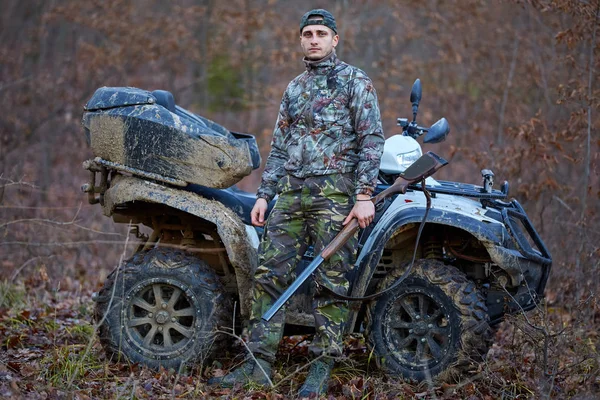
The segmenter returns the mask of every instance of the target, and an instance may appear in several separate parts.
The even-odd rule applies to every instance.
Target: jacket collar
[[[303,61],[308,72],[312,72],[316,74],[326,74],[338,64],[340,63],[339,59],[338,59],[334,48],[331,53],[321,59],[317,60],[310,60],[305,57],[304,56]]]

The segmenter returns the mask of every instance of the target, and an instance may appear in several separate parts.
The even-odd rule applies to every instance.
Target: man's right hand
[[[266,222],[264,216],[265,218],[266,211],[268,206],[267,201],[263,198],[258,198],[256,201],[254,206],[251,212],[251,221],[254,226],[260,226],[260,227],[264,226]]]

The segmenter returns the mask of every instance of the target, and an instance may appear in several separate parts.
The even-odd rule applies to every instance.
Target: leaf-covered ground
[[[2,341],[0,353],[0,398],[60,399],[65,398],[81,399],[128,398],[134,399],[209,398],[234,399],[292,399],[302,383],[307,371],[307,336],[285,337],[280,349],[273,382],[276,388],[244,387],[221,389],[207,386],[206,382],[211,376],[224,374],[237,363],[236,354],[242,350],[233,344],[231,353],[203,368],[198,367],[181,374],[166,370],[154,371],[138,365],[111,362],[107,360],[97,339],[91,319],[92,309],[91,290],[48,289],[42,275],[42,279],[26,281],[27,288],[3,282],[0,287],[0,337]],[[454,381],[436,385],[403,381],[385,377],[371,361],[361,335],[346,337],[345,356],[336,366],[329,383],[327,399],[502,399],[525,398],[568,398],[591,399],[600,397],[598,335],[596,327],[600,325],[600,311],[593,297],[576,309],[570,310],[554,307],[532,312],[503,323],[498,330],[486,363],[473,366],[471,373]]]

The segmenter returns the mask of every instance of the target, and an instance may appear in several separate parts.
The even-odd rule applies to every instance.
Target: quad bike
[[[171,92],[106,87],[98,89],[85,107],[83,125],[96,158],[83,163],[90,172],[90,181],[82,187],[92,204],[101,203],[104,214],[118,223],[127,223],[140,242],[133,255],[114,270],[94,298],[100,341],[109,356],[153,367],[179,368],[187,364],[202,363],[213,355],[224,354],[231,342],[226,332],[240,331],[240,321],[248,318],[251,299],[252,277],[257,265],[257,249],[262,229],[251,226],[250,211],[256,198],[233,185],[260,165],[260,156],[253,136],[232,132],[207,119],[176,106]],[[345,332],[363,332],[378,364],[389,375],[418,380],[435,378],[451,371],[459,371],[484,358],[491,343],[492,326],[500,322],[505,314],[531,310],[543,295],[551,266],[551,256],[518,201],[508,201],[508,182],[493,190],[493,172],[483,169],[483,185],[438,181],[429,176],[423,185],[411,184],[405,194],[394,195],[377,204],[374,223],[359,232],[359,247],[350,293],[355,298],[395,286],[379,297],[352,309]],[[422,90],[417,79],[411,93],[413,120],[397,119],[403,133],[387,138],[381,163],[377,192],[385,191],[404,170],[422,155],[416,138],[426,133],[425,142],[441,142],[450,130],[445,118],[427,129],[415,123]],[[300,287],[287,306],[286,325],[309,332],[314,325],[310,300],[315,286],[309,280]],[[296,269],[298,274],[316,257],[309,248]],[[427,219],[417,244],[417,233],[425,215]],[[432,200],[428,211],[426,191]]]

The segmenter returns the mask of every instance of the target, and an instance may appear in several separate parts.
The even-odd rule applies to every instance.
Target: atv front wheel
[[[373,351],[377,363],[387,374],[420,381],[445,377],[454,372],[459,372],[467,366],[471,360],[479,361],[484,358],[489,347],[491,331],[488,322],[489,318],[484,298],[462,272],[455,268],[433,260],[418,260],[407,278],[396,288],[369,305],[366,334],[368,338],[367,343]],[[403,275],[405,268],[394,270],[380,285],[380,289],[387,288]]]
[[[96,299],[94,318],[99,325],[99,338],[109,358],[116,358],[121,355],[131,362],[143,364],[155,369],[161,367],[179,369],[182,365],[198,363],[225,345],[225,338],[215,332],[219,326],[231,327],[232,307],[217,276],[204,261],[184,252],[157,248],[136,254],[110,274]]]

